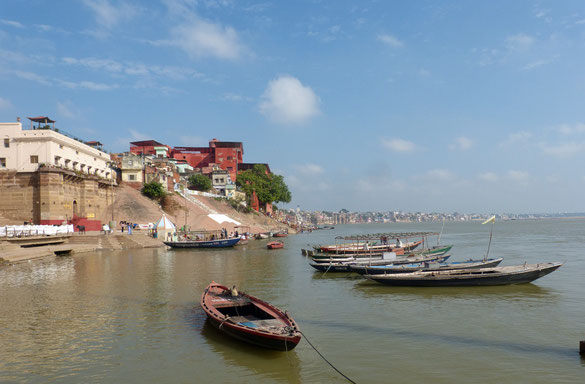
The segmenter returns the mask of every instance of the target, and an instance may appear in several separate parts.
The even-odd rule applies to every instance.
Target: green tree
[[[287,203],[291,201],[292,196],[287,186],[284,181],[284,176],[272,174],[267,175],[266,169],[265,165],[257,164],[252,169],[239,173],[236,180],[236,184],[249,198],[255,191],[258,199],[261,203],[266,203],[283,202]]]
[[[146,196],[152,199],[159,199],[163,198],[166,194],[165,189],[164,189],[162,184],[158,182],[154,181],[147,183],[145,183],[142,189],[142,193]]]
[[[201,191],[206,192],[210,190],[212,186],[212,183],[209,177],[205,176],[202,174],[194,174],[189,177],[189,182],[190,186],[191,186],[197,190]]]

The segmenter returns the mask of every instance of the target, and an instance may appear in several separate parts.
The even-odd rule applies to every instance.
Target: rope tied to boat
[[[348,381],[353,384],[357,384],[357,383],[344,374],[338,369],[321,354],[317,349],[309,340],[305,334],[302,331],[298,330],[299,333],[304,337],[307,342],[324,361],[329,365],[337,372]]]

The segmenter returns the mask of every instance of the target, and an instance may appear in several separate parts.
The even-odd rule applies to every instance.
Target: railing
[[[48,225],[13,225],[0,227],[0,238],[16,238],[36,236],[49,236],[70,235],[74,233],[74,228],[72,224],[67,225],[62,225],[58,226]]]
[[[29,130],[27,131],[34,130],[50,130],[63,135],[69,138],[89,146],[91,147],[107,153],[103,148],[103,146],[98,146],[94,147],[87,144],[87,142],[68,132],[64,130],[46,125],[46,126],[42,127],[38,126],[38,127],[27,128],[23,126],[21,130]]]

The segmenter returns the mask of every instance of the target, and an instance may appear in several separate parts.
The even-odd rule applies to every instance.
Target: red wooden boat
[[[225,286],[212,282],[205,290],[201,297],[201,305],[212,325],[227,334],[242,341],[266,348],[285,351],[292,350],[301,341],[301,333],[296,323],[287,313],[268,303],[253,296],[235,290],[235,287],[231,289]]]
[[[288,235],[287,233],[281,232],[279,233],[275,233],[274,232],[273,237],[287,237]]]
[[[284,243],[280,241],[275,241],[267,243],[267,248],[270,249],[279,249],[284,247]]]

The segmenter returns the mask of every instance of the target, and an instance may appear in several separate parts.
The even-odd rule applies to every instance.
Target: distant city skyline
[[[134,0],[32,1],[3,0],[0,4],[0,122],[11,122],[31,116],[45,115],[57,120],[57,127],[87,140],[98,140],[111,152],[128,151],[130,141],[153,139],[173,146],[206,146],[210,139],[244,142],[244,162],[268,163],[273,172],[284,176],[294,200],[281,206],[292,209],[338,211],[344,208],[353,211],[548,213],[585,211],[585,54],[585,7],[581,1],[489,2],[436,2],[322,1],[268,2],[224,0],[166,0],[143,2]]]

